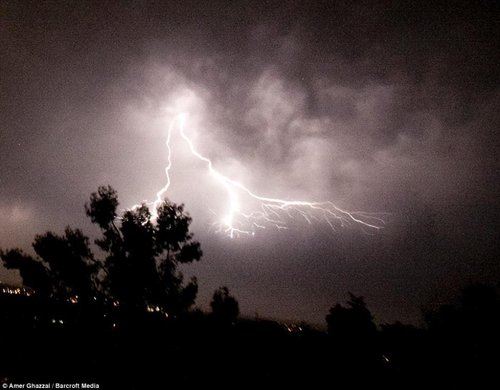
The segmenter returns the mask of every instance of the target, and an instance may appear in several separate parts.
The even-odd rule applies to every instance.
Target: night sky
[[[260,229],[254,237],[230,238],[209,228],[215,214],[227,205],[226,195],[207,173],[206,166],[191,155],[178,138],[173,139],[172,182],[166,196],[184,204],[193,218],[193,230],[205,253],[201,262],[184,267],[184,274],[197,276],[200,289],[196,305],[206,310],[214,289],[225,284],[238,300],[243,315],[323,323],[329,307],[348,298],[347,291],[364,297],[377,323],[400,321],[421,324],[421,311],[448,301],[466,282],[500,283],[499,241],[500,17],[499,1],[442,2],[388,1],[367,2],[335,1],[92,1],[1,1],[0,6],[0,248],[21,247],[30,252],[33,235],[50,230],[61,233],[66,225],[81,228],[93,238],[98,232],[85,215],[84,204],[99,185],[111,184],[118,192],[122,209],[152,199],[165,184],[167,158],[165,140],[170,121],[181,111],[187,113],[186,129],[199,151],[212,160],[215,168],[261,195],[291,200],[331,201],[345,210],[383,213],[384,229],[367,232],[355,226],[330,228],[327,224],[298,220],[286,230]],[[0,268],[0,281],[20,283],[17,273]]]

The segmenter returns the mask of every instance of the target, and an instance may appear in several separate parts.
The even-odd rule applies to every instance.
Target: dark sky
[[[331,304],[346,301],[348,291],[364,296],[378,323],[396,321],[419,323],[421,310],[448,300],[463,283],[479,281],[496,284],[500,281],[499,238],[500,21],[499,1],[443,2],[387,1],[367,2],[336,1],[121,1],[1,1],[0,6],[0,246],[29,248],[34,235],[50,229],[60,233],[67,224],[81,228],[92,237],[97,233],[85,216],[83,205],[101,183],[116,187],[124,209],[142,200],[152,200],[165,182],[166,148],[164,143],[169,122],[180,109],[188,114],[186,128],[198,148],[223,173],[242,182],[258,194],[288,199],[331,201],[344,209],[385,213],[386,226],[376,234],[366,234],[352,226],[332,231],[327,225],[296,222],[288,230],[259,232],[252,238],[230,239],[209,229],[213,211],[228,201],[210,180],[205,167],[178,145],[168,197],[184,204],[194,218],[193,229],[206,255],[201,262],[185,268],[184,273],[197,275],[200,287],[197,304],[206,309],[212,293],[219,285],[228,285],[245,315],[309,321],[321,325]],[[19,282],[18,275],[0,268],[0,281]]]

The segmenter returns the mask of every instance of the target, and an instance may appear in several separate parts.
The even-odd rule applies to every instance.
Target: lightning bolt
[[[186,114],[179,114],[171,122],[169,126],[166,140],[167,156],[167,166],[165,167],[166,183],[156,194],[156,199],[153,203],[153,214],[162,201],[171,184],[170,172],[172,165],[172,152],[171,141],[174,130],[178,129],[180,136],[187,145],[192,155],[206,164],[209,174],[226,192],[228,201],[228,206],[222,218],[218,218],[212,225],[217,232],[222,232],[233,238],[242,235],[255,235],[257,230],[270,228],[279,229],[287,229],[290,222],[299,218],[310,224],[314,222],[323,222],[329,225],[334,231],[336,227],[343,227],[354,224],[359,226],[366,231],[377,231],[383,227],[385,221],[374,214],[360,211],[352,212],[341,209],[331,202],[310,202],[299,200],[286,200],[261,196],[256,194],[239,182],[224,175],[214,168],[212,161],[198,152],[193,143],[185,131]],[[250,198],[259,206],[253,211],[243,212],[241,202],[242,196]]]

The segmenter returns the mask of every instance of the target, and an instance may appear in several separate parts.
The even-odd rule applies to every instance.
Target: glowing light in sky
[[[300,219],[310,224],[317,222],[326,223],[333,229],[354,224],[368,231],[376,231],[382,228],[384,221],[375,215],[363,211],[351,212],[341,209],[331,202],[311,202],[300,200],[289,200],[266,197],[256,194],[241,183],[224,175],[214,168],[211,160],[198,152],[185,130],[187,114],[179,114],[171,122],[169,126],[166,140],[167,156],[167,164],[165,171],[167,181],[164,187],[157,192],[153,210],[161,203],[171,184],[170,171],[172,167],[172,146],[171,142],[174,131],[178,129],[178,134],[187,145],[192,155],[206,164],[209,173],[214,182],[223,188],[227,195],[227,208],[222,216],[217,216],[216,220],[212,225],[217,232],[223,232],[232,238],[242,235],[255,235],[256,230],[269,228],[280,229],[288,229],[291,223]]]

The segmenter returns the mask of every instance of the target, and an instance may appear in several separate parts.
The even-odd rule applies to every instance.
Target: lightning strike
[[[179,134],[188,147],[192,155],[206,164],[210,176],[227,192],[228,206],[223,216],[218,218],[212,225],[216,232],[222,232],[232,238],[242,235],[254,236],[257,230],[272,228],[279,230],[288,229],[290,222],[300,219],[309,224],[325,222],[334,230],[338,227],[344,227],[355,224],[367,231],[378,231],[384,226],[384,220],[373,214],[361,211],[351,212],[341,209],[330,201],[320,202],[311,202],[299,200],[287,200],[261,196],[253,192],[241,183],[226,176],[215,169],[211,160],[199,153],[185,131],[186,114],[179,114],[170,123],[165,144],[167,149],[166,184],[156,193],[156,199],[153,203],[153,214],[162,201],[171,184],[170,171],[172,167],[172,152],[171,141],[174,130],[178,129]],[[242,211],[241,200],[245,197],[251,199],[258,206],[252,211]]]

